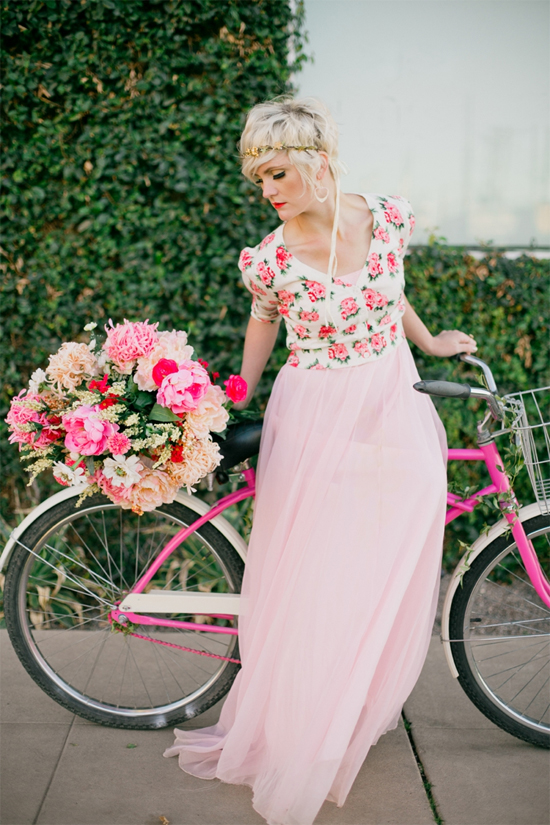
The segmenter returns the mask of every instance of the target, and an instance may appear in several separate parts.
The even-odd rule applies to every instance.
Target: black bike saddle
[[[213,432],[212,439],[219,444],[221,453],[223,457],[221,462],[217,469],[217,474],[226,474],[236,465],[257,454],[259,450],[263,421],[247,421],[229,425],[225,433],[225,439]]]

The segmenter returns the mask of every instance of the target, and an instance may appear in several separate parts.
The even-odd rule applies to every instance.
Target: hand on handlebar
[[[477,345],[475,339],[471,336],[458,330],[449,331],[445,330],[432,337],[429,355],[441,357],[448,357],[463,353],[474,354],[477,350]]]

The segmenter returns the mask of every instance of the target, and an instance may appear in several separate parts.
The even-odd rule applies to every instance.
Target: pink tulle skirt
[[[266,413],[258,467],[258,485],[253,528],[243,587],[244,614],[240,621],[240,643],[243,665],[226,699],[217,726],[191,731],[176,730],[176,741],[164,756],[178,756],[180,768],[194,776],[253,787],[253,807],[272,825],[310,825],[326,798],[342,806],[368,751],[381,735],[397,725],[400,712],[420,673],[428,647],[438,594],[446,494],[445,433],[431,401],[411,388],[418,376],[407,342],[379,360],[356,367],[317,371],[284,366],[276,379]]]

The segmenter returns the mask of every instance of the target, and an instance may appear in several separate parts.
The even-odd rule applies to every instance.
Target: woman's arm
[[[426,354],[443,357],[447,357],[464,352],[470,354],[476,352],[477,346],[474,337],[457,330],[449,331],[445,330],[433,337],[405,297],[406,308],[403,318],[403,324],[406,337],[419,347]]]
[[[246,399],[234,405],[234,408],[238,410],[246,408],[250,402],[272,351],[279,331],[280,323],[268,323],[259,321],[251,317],[248,324],[245,339],[242,365],[240,374],[248,384],[248,390]]]

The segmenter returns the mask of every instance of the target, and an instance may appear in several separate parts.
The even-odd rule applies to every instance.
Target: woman
[[[428,353],[443,356],[476,351],[475,340],[460,331],[445,331],[432,336],[404,297],[403,258],[415,223],[410,205],[404,198],[340,193],[336,124],[319,100],[282,98],[252,108],[240,142],[244,175],[258,184],[283,222],[256,247],[243,250],[240,260],[243,280],[254,296],[241,373],[248,383],[248,404],[274,346],[281,317],[286,321],[290,356],[276,379],[266,413],[258,466],[256,507],[243,586],[244,613],[240,622],[240,643],[243,665],[221,711],[219,725],[195,731],[176,731],[176,742],[164,755],[178,755],[181,768],[193,775],[253,786],[255,809],[272,825],[310,825],[326,798],[342,806],[367,752],[380,736],[397,725],[402,706],[415,684],[427,651],[437,600],[446,493],[444,431],[430,400],[412,390],[417,375],[406,338]]]

